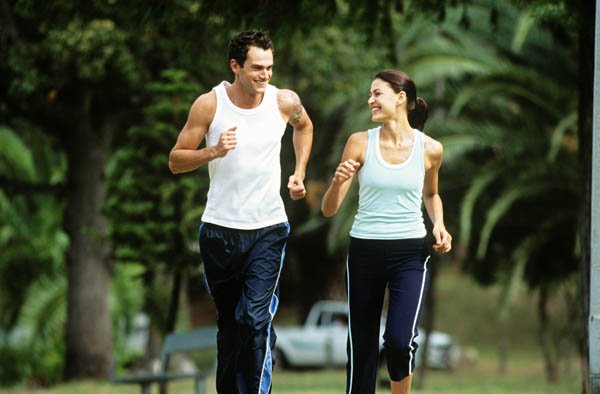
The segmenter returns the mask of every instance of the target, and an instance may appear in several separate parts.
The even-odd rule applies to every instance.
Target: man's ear
[[[229,62],[230,67],[233,73],[236,75],[239,73],[239,70],[241,67],[237,61],[238,60],[232,59],[230,59]]]

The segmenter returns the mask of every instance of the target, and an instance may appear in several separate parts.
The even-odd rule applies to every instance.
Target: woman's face
[[[369,96],[368,105],[371,110],[372,118],[372,122],[381,122],[395,117],[397,113],[397,108],[401,101],[401,97],[405,92],[395,93],[389,83],[380,79],[374,79],[372,83]]]

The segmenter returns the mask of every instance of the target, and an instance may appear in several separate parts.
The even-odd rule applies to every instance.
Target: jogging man
[[[229,45],[229,65],[234,75],[233,83],[224,81],[196,99],[192,106],[187,120],[169,156],[169,167],[173,173],[187,172],[208,164],[210,181],[207,204],[202,219],[199,240],[206,285],[216,305],[218,332],[217,342],[218,360],[216,386],[219,393],[269,393],[271,388],[273,353],[276,337],[271,323],[278,306],[278,285],[286,244],[290,229],[280,192],[281,175],[280,160],[281,140],[288,123],[292,125],[295,156],[295,171],[289,178],[287,186],[292,200],[299,200],[305,197],[304,177],[312,143],[312,123],[295,92],[268,84],[272,76],[274,47],[268,35],[259,31],[247,31],[234,36]],[[204,138],[206,147],[198,148]]]

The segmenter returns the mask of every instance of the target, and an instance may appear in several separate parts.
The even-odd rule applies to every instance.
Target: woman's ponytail
[[[395,70],[385,70],[377,73],[374,77],[374,79],[380,79],[389,83],[393,90],[397,93],[403,91],[406,93],[407,99],[408,121],[413,128],[423,131],[425,123],[428,117],[428,107],[426,101],[422,98],[417,96],[417,89],[415,83],[406,74],[401,71]]]
[[[425,123],[428,117],[428,107],[426,102],[422,97],[417,97],[413,108],[408,111],[408,120],[411,126],[412,127],[423,132]]]

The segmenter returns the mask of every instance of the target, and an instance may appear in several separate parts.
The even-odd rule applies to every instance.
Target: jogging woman
[[[433,225],[434,251],[445,253],[450,251],[452,238],[444,226],[442,201],[438,193],[438,173],[442,162],[443,148],[441,144],[422,132],[427,116],[427,103],[417,95],[415,83],[405,74],[391,69],[377,73],[372,81],[368,103],[372,113],[372,121],[382,125],[372,129],[352,134],[348,139],[339,165],[322,202],[322,213],[328,218],[336,213],[348,191],[353,177],[358,172],[359,190],[359,205],[350,233],[350,244],[347,260],[346,281],[350,314],[348,338],[347,394],[375,393],[379,351],[379,332],[385,289],[388,288],[389,298],[384,343],[392,394],[409,394],[415,363],[417,325],[427,286],[429,252],[425,242],[426,230],[421,209],[423,202]]]

